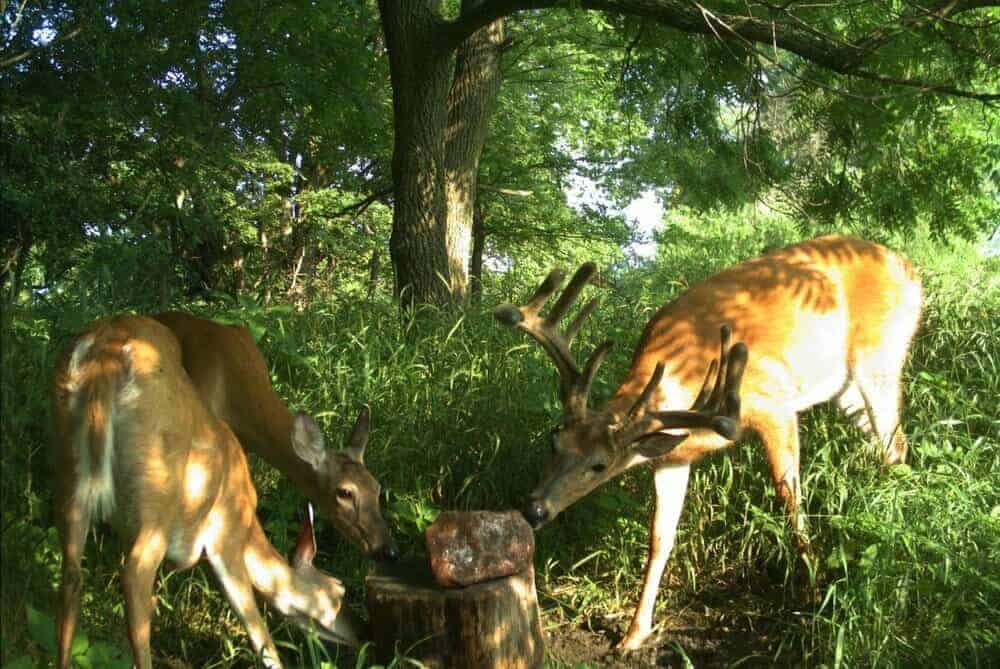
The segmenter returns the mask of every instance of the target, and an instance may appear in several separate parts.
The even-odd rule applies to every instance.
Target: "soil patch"
[[[548,655],[551,667],[617,669],[640,667],[684,668],[692,665],[699,668],[801,666],[803,659],[796,649],[781,645],[792,630],[805,622],[805,616],[783,603],[784,594],[780,586],[747,592],[745,588],[698,593],[696,598],[658,617],[659,629],[643,648],[625,655],[613,647],[622,637],[629,623],[629,618],[611,619],[600,617],[574,625],[566,625],[548,629]]]

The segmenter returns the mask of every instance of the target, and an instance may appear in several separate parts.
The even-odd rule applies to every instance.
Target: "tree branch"
[[[905,31],[938,21],[943,21],[975,9],[1000,6],[998,0],[933,0],[897,17],[892,21],[848,42],[823,33],[789,13],[790,2],[781,7],[762,7],[773,15],[784,15],[782,19],[763,19],[714,11],[697,2],[678,0],[578,0],[582,9],[643,17],[687,33],[707,35],[748,45],[761,44],[792,53],[823,68],[840,74],[856,76],[885,84],[904,86],[921,90],[986,101],[1000,100],[1000,93],[986,93],[963,90],[946,83],[898,78],[861,69],[879,49]],[[519,11],[552,8],[561,4],[561,0],[486,0],[447,24],[448,41],[454,47],[479,28],[497,19]]]
[[[477,185],[479,189],[484,191],[493,192],[506,196],[528,198],[533,197],[534,192],[530,190],[521,190],[495,186],[481,182]]]
[[[39,52],[44,49],[49,49],[61,43],[69,40],[80,34],[84,28],[82,25],[77,25],[74,29],[67,33],[60,35],[44,45],[41,45],[27,49],[19,53],[0,60],[0,68],[5,68],[15,64]]]
[[[393,186],[388,186],[380,189],[360,200],[349,205],[347,205],[336,211],[328,213],[324,212],[323,213],[315,212],[325,218],[338,218],[350,214],[359,215],[375,202],[393,193]]]

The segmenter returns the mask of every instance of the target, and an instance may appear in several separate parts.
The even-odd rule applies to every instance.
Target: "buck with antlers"
[[[613,342],[605,342],[589,357],[581,372],[570,352],[570,343],[597,301],[588,303],[563,335],[557,325],[594,272],[592,263],[581,267],[546,318],[538,316],[543,304],[561,284],[562,272],[553,271],[524,307],[501,305],[494,312],[503,323],[524,330],[540,343],[559,369],[563,423],[555,437],[555,453],[523,514],[537,528],[599,485],[638,463],[653,462],[656,494],[645,579],[639,604],[620,649],[637,649],[651,634],[655,596],[673,543],[692,462],[727,446],[746,427],[758,433],[764,443],[773,481],[789,515],[801,555],[809,559],[809,543],[800,506],[798,412],[833,398],[865,431],[880,442],[886,464],[904,462],[908,448],[899,426],[901,370],[921,313],[921,284],[907,261],[880,245],[847,237],[829,236],[791,246],[716,274],[686,291],[654,314],[638,343],[626,378],[601,410],[589,410],[586,402],[591,381]],[[715,337],[724,323],[749,350],[739,403],[733,401],[746,353],[735,346],[727,352],[727,331],[723,332],[722,361],[714,392],[698,391],[701,375],[716,353]],[[662,408],[687,406],[697,394],[693,412],[664,412]],[[690,433],[665,433],[668,428],[696,429]],[[730,371],[723,382],[727,356]]]
[[[244,447],[260,456],[288,477],[317,506],[320,516],[332,521],[342,534],[375,558],[390,560],[398,558],[398,549],[380,513],[379,500],[381,488],[363,464],[364,442],[354,443],[342,452],[325,448],[319,429],[311,418],[302,424],[318,437],[309,441],[295,441],[292,437],[295,418],[273,389],[264,358],[247,328],[219,323],[180,312],[166,312],[153,317],[172,331],[181,346],[183,365],[200,397],[212,412],[229,425]],[[367,435],[368,413],[365,409],[359,417],[355,432]]]
[[[82,589],[81,558],[89,526],[97,519],[110,519],[129,547],[122,574],[128,629],[136,667],[151,668],[150,634],[154,580],[159,566],[167,557],[182,570],[206,557],[267,667],[282,666],[253,595],[259,590],[285,615],[302,624],[312,624],[323,638],[356,646],[360,627],[343,605],[343,583],[311,566],[315,551],[310,510],[290,565],[267,539],[256,516],[257,499],[243,451],[229,427],[210,412],[198,396],[182,366],[180,345],[170,331],[158,322],[145,317],[123,316],[95,322],[69,345],[57,365],[53,383],[54,459],[56,466],[56,515],[63,556],[57,627],[59,668],[68,667]],[[306,453],[322,449],[322,437],[312,420],[302,414],[289,422],[290,441]],[[366,439],[367,416],[364,412],[351,438],[352,447],[360,451]],[[360,507],[359,516],[378,512]]]

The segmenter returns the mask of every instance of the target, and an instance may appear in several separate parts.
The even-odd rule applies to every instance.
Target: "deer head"
[[[342,604],[345,589],[341,581],[314,567],[313,562],[317,549],[313,526],[313,508],[311,502],[307,507],[298,538],[289,559],[296,583],[301,584],[296,596],[275,597],[276,603],[284,614],[300,626],[307,629],[314,628],[320,637],[333,642],[354,646],[360,645],[359,637],[362,626],[357,617]],[[328,613],[332,610],[338,612],[334,617]]]
[[[332,521],[340,532],[378,559],[396,560],[400,553],[380,512],[381,486],[366,468],[363,460],[370,427],[370,410],[366,405],[361,411],[350,434],[347,447],[340,451],[325,448],[322,430],[308,414],[298,413],[293,420],[291,443],[297,455],[314,469],[322,490],[329,490],[334,492],[320,502],[322,516]]]
[[[660,411],[653,400],[663,378],[664,364],[659,362],[644,389],[628,406],[609,404],[597,411],[588,408],[589,389],[599,367],[614,344],[613,340],[606,340],[591,354],[581,369],[574,359],[570,347],[583,322],[596,306],[596,299],[592,299],[583,307],[563,334],[557,326],[596,270],[594,263],[585,263],[576,273],[546,317],[540,316],[540,310],[563,281],[563,272],[557,269],[552,271],[524,306],[501,305],[493,313],[505,325],[525,331],[538,342],[554,362],[559,372],[559,392],[564,412],[561,426],[553,434],[553,455],[548,462],[541,482],[531,494],[523,514],[536,529],[554,518],[557,514],[604,482],[638,464],[666,456],[689,436],[689,432],[677,430],[709,429],[729,439],[735,438],[739,428],[739,388],[747,357],[747,349],[741,342],[730,347],[730,329],[722,326],[720,358],[710,364],[701,391],[688,411]]]

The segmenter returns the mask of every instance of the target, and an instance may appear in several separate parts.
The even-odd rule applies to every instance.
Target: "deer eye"
[[[598,463],[591,467],[592,472],[599,474],[605,471],[608,465],[602,463]]]
[[[353,491],[347,488],[338,488],[336,492],[338,499],[345,501],[350,501],[353,497]]]

